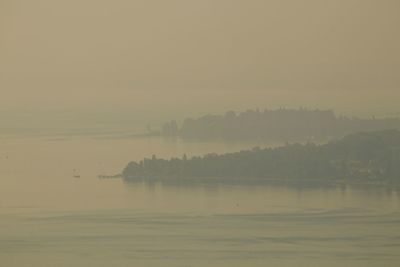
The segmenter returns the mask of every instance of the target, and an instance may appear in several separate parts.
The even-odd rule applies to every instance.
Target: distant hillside
[[[178,136],[185,139],[210,139],[245,140],[275,140],[279,141],[322,140],[326,140],[330,138],[338,138],[351,133],[366,131],[373,131],[389,129],[400,129],[400,120],[397,118],[370,119],[339,117],[331,110],[283,109],[276,110],[248,110],[244,112],[238,113],[231,111],[227,112],[223,115],[208,115],[198,118],[191,118],[185,119],[180,127],[174,120],[164,124],[161,130],[163,136]]]
[[[155,155],[151,159],[146,158],[139,162],[130,162],[123,171],[124,180],[152,180],[175,179],[188,180],[214,177],[216,178],[237,179],[245,181],[250,178],[269,179],[307,180],[311,179],[326,180],[366,181],[371,182],[400,182],[400,132],[396,130],[386,130],[373,132],[353,134],[336,141],[333,141],[323,145],[310,144],[289,144],[285,146],[276,148],[255,148],[251,150],[219,155],[215,154],[209,154],[201,157],[162,159],[158,159]]]

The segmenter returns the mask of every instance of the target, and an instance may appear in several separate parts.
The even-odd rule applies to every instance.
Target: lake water
[[[202,143],[156,139],[125,139],[77,137],[14,137],[0,138],[0,267],[51,266],[183,266],[400,266],[400,200],[399,191],[394,189],[363,187],[300,187],[240,185],[171,185],[158,183],[150,184],[126,184],[120,179],[99,180],[96,175],[119,173],[130,160],[136,160],[156,154],[161,157],[200,155],[211,152],[230,152],[252,147],[252,144]],[[73,178],[74,174],[79,174],[81,178]]]

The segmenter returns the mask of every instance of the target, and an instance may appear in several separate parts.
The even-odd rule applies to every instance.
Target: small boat
[[[80,178],[81,177],[76,171],[76,169],[74,169],[73,172],[73,177],[76,178]]]

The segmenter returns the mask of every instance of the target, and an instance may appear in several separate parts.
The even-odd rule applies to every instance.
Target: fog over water
[[[119,175],[128,163],[155,155],[159,158],[202,156],[208,153],[222,154],[244,150],[285,145],[285,140],[185,140],[177,134],[172,138],[144,135],[161,129],[163,123],[176,120],[180,127],[185,118],[198,118],[210,114],[223,115],[228,111],[293,109],[334,110],[338,116],[367,118],[373,123],[384,117],[400,117],[399,101],[400,97],[400,2],[396,0],[302,0],[167,0],[0,0],[0,267],[66,266],[158,266],[398,266],[400,241],[399,187],[381,183],[316,185],[311,183],[285,184],[168,183],[164,181],[142,182],[127,182],[122,178],[98,179],[98,175]],[[387,162],[396,162],[396,147],[390,147]],[[226,124],[233,129],[241,128],[231,124],[228,115]],[[369,166],[369,162],[359,165],[351,160],[350,166]],[[368,173],[369,169],[358,167],[357,171]],[[316,140],[308,137],[300,142]]]
[[[268,264],[283,266],[307,266],[311,264],[326,266],[396,266],[399,260],[398,249],[399,191],[382,187],[336,187],[231,185],[215,184],[204,185],[149,183],[124,184],[121,179],[97,179],[98,174],[112,174],[118,172],[131,159],[137,160],[152,153],[165,157],[178,156],[183,154],[198,155],[210,152],[228,152],[247,148],[250,144],[195,143],[171,142],[155,138],[149,139],[96,139],[85,137],[76,137],[63,139],[31,138],[19,138],[2,140],[0,147],[1,154],[0,165],[0,260],[1,266],[110,266],[163,266],[167,265],[188,266],[264,266]],[[74,170],[80,174],[80,178],[73,178]]]

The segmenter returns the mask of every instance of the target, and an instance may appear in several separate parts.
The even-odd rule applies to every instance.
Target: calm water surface
[[[124,184],[120,179],[98,180],[97,174],[118,174],[128,161],[156,154],[161,157],[204,154],[210,152],[229,152],[252,147],[252,144],[190,143],[157,139],[97,139],[86,137],[64,138],[21,137],[0,139],[0,267],[29,266],[253,266],[400,266],[400,199],[398,190],[381,188],[330,187],[238,186],[207,185],[201,186],[156,184]],[[77,172],[81,178],[72,177]]]

